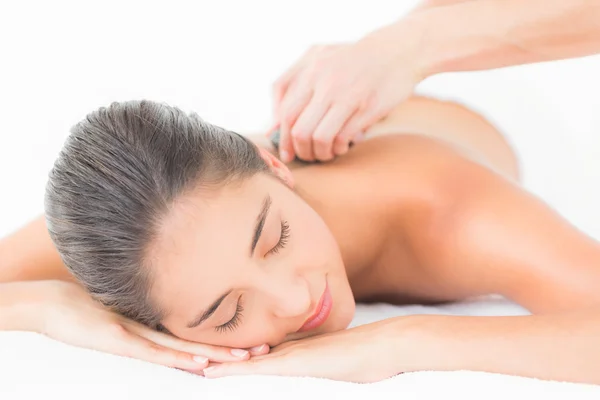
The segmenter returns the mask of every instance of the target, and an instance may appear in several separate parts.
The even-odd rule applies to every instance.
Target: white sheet
[[[0,399],[25,399],[46,397],[68,399],[107,399],[116,400],[133,398],[151,400],[199,398],[243,398],[259,396],[266,399],[291,398],[325,398],[335,393],[336,397],[362,395],[380,399],[437,399],[442,394],[452,394],[451,398],[472,399],[497,399],[554,397],[559,398],[600,399],[600,386],[555,382],[470,371],[442,372],[430,371],[404,374],[373,384],[359,384],[304,377],[248,376],[210,380],[180,371],[140,361],[67,346],[36,334],[17,332],[2,332],[0,336]],[[385,304],[359,305],[352,326],[394,316],[421,313],[432,313],[466,315],[522,315],[527,313],[524,309],[499,297],[490,297],[441,306],[392,306]]]
[[[58,0],[50,2],[1,2],[0,15],[10,15],[0,25],[3,63],[0,72],[2,131],[0,135],[0,237],[7,234],[41,212],[46,176],[72,124],[94,109],[114,101],[142,98],[164,101],[198,113],[206,120],[241,132],[256,133],[270,125],[270,83],[311,44],[350,40],[395,19],[417,0],[360,2],[309,0],[294,3],[257,0],[199,2],[195,0],[162,2],[158,8],[145,1],[104,0],[101,4]],[[295,398],[358,395],[397,399],[486,398],[600,398],[596,387],[469,372],[405,374],[374,385],[358,385],[305,378],[244,377],[211,381],[146,363],[73,348],[34,334],[0,332],[0,399],[60,397],[66,399],[184,398],[233,397]],[[600,239],[600,133],[598,106],[600,57],[462,75],[450,74],[425,81],[418,90],[461,101],[490,117],[511,138],[523,160],[527,187],[548,201],[584,231]],[[410,312],[448,312],[475,315],[522,313],[522,309],[503,302],[486,300],[438,308],[376,306],[358,308],[355,324]]]

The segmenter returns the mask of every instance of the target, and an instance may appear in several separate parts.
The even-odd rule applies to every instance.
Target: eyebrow
[[[270,209],[272,201],[270,195],[267,195],[264,200],[262,206],[261,210],[257,217],[250,249],[250,257],[254,254],[255,249],[262,233],[266,218]]]
[[[213,315],[218,308],[222,302],[233,290],[230,290],[223,294],[217,299],[204,311],[198,314],[200,315],[192,321],[186,326],[189,328],[194,328],[198,326]]]
[[[264,200],[262,205],[261,210],[256,219],[256,225],[255,225],[250,248],[250,257],[254,254],[255,249],[262,233],[266,218],[268,215],[272,201],[270,195],[267,195]],[[187,325],[188,328],[194,328],[200,325],[214,314],[224,300],[234,289],[230,289],[215,300],[206,310],[199,313],[198,316]]]

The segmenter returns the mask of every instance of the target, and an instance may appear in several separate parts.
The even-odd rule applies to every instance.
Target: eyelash
[[[228,331],[233,331],[239,326],[241,319],[243,310],[244,310],[242,302],[242,297],[239,297],[238,303],[236,307],[236,311],[233,317],[227,322],[221,325],[215,327],[215,331],[222,333]]]
[[[277,254],[280,250],[284,248],[287,243],[290,236],[290,228],[288,222],[284,220],[282,220],[281,225],[281,233],[279,242],[266,254]]]
[[[236,311],[233,317],[227,322],[221,325],[214,327],[216,331],[221,333],[229,331],[234,331],[239,325],[242,317],[242,313],[244,309],[242,303],[242,299],[241,296],[237,303]],[[281,221],[281,232],[280,239],[276,246],[267,253],[272,254],[277,254],[280,250],[284,248],[287,243],[290,236],[290,229],[289,225],[287,221]]]

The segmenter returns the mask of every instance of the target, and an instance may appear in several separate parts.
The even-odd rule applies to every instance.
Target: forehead
[[[214,286],[224,288],[228,285],[232,273],[248,260],[254,227],[265,197],[272,191],[273,184],[271,179],[257,176],[216,189],[199,189],[185,195],[175,201],[161,222],[154,242],[150,246],[149,252],[153,281],[152,296],[157,299],[163,308],[177,309],[176,299],[187,299],[200,289],[199,285],[205,287]]]
[[[198,189],[186,194],[175,200],[160,223],[153,249],[153,260],[161,262],[160,270],[173,263],[168,261],[176,257],[179,265],[188,253],[198,254],[201,249],[203,254],[209,254],[213,246],[222,247],[227,246],[226,242],[238,239],[237,230],[243,230],[248,235],[256,216],[257,210],[268,190],[260,179],[248,178],[250,179],[230,184],[219,189]]]

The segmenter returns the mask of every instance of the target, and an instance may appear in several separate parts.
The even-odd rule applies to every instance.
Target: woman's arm
[[[12,330],[27,331],[39,331],[43,323],[42,317],[44,306],[43,298],[45,291],[45,285],[39,282],[11,282],[9,283],[0,283],[0,331]]]
[[[62,262],[58,253],[51,240],[46,227],[45,218],[42,216],[29,223],[13,234],[0,240],[0,284],[4,282],[54,279],[73,281],[72,277]]]
[[[272,349],[271,354],[242,363],[223,363],[203,371],[208,378],[246,374],[270,374],[294,376],[309,376],[358,382],[376,382],[403,372],[469,370],[574,382],[600,383],[600,347],[597,339],[600,335],[600,319],[596,311],[557,315],[506,317],[471,317],[432,315],[416,315],[397,317],[327,334],[285,343]]]
[[[458,2],[452,5],[441,7],[429,7],[377,32],[397,33],[399,37],[406,37],[406,26],[421,36],[420,43],[421,52],[419,69],[424,77],[446,72],[490,69],[514,65],[590,55],[600,52],[600,0],[479,0]]]
[[[600,384],[600,308],[552,315],[484,317],[429,315],[418,315],[388,320],[384,327],[386,348],[390,351],[387,363],[395,365],[392,369],[395,373],[411,371],[436,370],[440,371],[465,370],[498,373],[551,380],[596,384]]]

